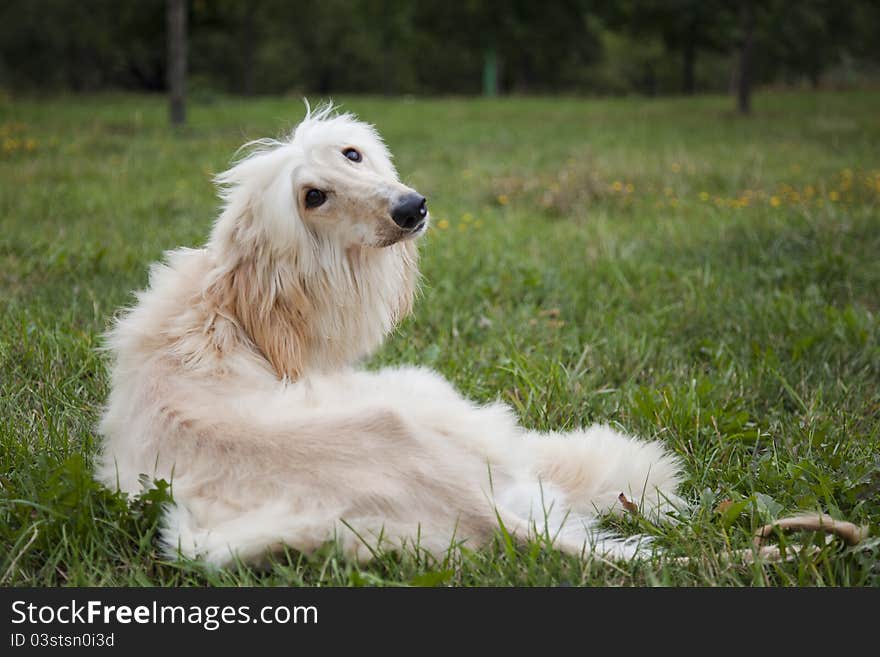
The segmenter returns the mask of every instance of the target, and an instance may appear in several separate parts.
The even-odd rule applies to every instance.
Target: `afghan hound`
[[[431,223],[425,198],[401,182],[384,143],[373,127],[327,107],[309,113],[288,138],[251,143],[250,153],[217,178],[223,207],[204,248],[174,250],[151,268],[148,286],[110,328],[105,345],[112,354],[111,393],[99,428],[104,443],[95,476],[105,485],[136,495],[158,478],[170,482],[174,501],[166,510],[161,539],[169,553],[223,565],[238,559],[256,564],[285,546],[307,553],[334,539],[351,559],[369,559],[376,547],[405,550],[409,546],[440,556],[459,543],[476,548],[489,542],[501,526],[518,540],[546,534],[561,551],[626,560],[645,550],[638,538],[624,540],[597,529],[599,514],[621,512],[620,493],[641,503],[643,513],[663,516],[676,501],[680,464],[659,443],[637,440],[602,424],[567,433],[536,433],[520,428],[511,410],[500,402],[480,406],[465,399],[437,373],[421,367],[395,367],[371,372],[356,367],[411,310],[419,276],[416,243]]]

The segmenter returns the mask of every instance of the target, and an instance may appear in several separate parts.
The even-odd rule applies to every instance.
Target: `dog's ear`
[[[232,320],[256,350],[264,356],[279,377],[297,380],[305,370],[305,359],[311,349],[307,318],[314,312],[311,302],[296,278],[279,276],[277,270],[260,265],[253,259],[244,259],[222,274],[210,285],[205,294],[206,299],[214,308],[216,314]]]
[[[263,140],[246,145],[251,151],[229,169],[215,177],[223,209],[214,226],[210,240],[215,252],[228,254],[239,252],[287,253],[307,238],[306,229],[298,217],[297,203],[292,183],[292,173],[298,158],[296,151],[290,148],[290,144],[268,140]]]

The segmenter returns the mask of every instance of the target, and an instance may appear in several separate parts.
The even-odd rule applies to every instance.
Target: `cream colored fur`
[[[288,140],[256,143],[254,152],[219,177],[225,206],[204,249],[176,249],[151,270],[149,286],[109,332],[108,346],[114,357],[111,395],[100,427],[104,442],[96,477],[106,485],[137,495],[154,477],[171,481],[175,505],[167,510],[163,539],[168,551],[222,565],[236,557],[256,563],[284,545],[307,552],[335,538],[352,558],[369,558],[371,548],[416,545],[440,556],[456,542],[476,547],[488,542],[501,523],[519,539],[547,532],[562,550],[628,558],[637,553],[639,539],[624,541],[596,532],[596,514],[620,511],[619,493],[642,503],[644,513],[663,511],[674,500],[679,478],[678,463],[657,443],[641,442],[602,425],[566,434],[538,434],[521,429],[507,406],[471,404],[435,372],[413,366],[370,372],[353,369],[410,310],[418,276],[415,243],[389,216],[391,205],[411,190],[400,182],[384,144],[371,127],[327,109],[308,115]],[[327,202],[307,209],[304,195],[312,188],[327,191]],[[357,148],[363,161],[354,163],[342,154],[346,148]]]

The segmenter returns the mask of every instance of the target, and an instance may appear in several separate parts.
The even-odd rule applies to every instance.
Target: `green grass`
[[[632,564],[585,563],[535,544],[513,549],[502,539],[484,552],[461,551],[439,564],[411,554],[385,554],[366,566],[346,563],[331,546],[309,558],[291,553],[263,572],[241,567],[214,572],[161,558],[155,545],[160,493],[130,503],[91,482],[96,422],[107,391],[106,361],[95,351],[111,317],[146,282],[146,267],[168,248],[202,243],[217,209],[210,176],[224,168],[243,140],[280,134],[304,113],[298,99],[226,100],[191,107],[191,125],[176,134],[167,128],[162,98],[123,96],[73,97],[34,101],[0,100],[0,581],[3,585],[404,584],[505,585],[879,585],[880,540],[851,549],[809,534],[784,537],[783,542],[817,542],[822,550],[778,565],[726,563],[723,551],[749,546],[751,533],[767,519],[807,509],[870,525],[877,537],[880,509],[880,93],[758,96],[753,118],[734,117],[729,98],[650,100],[503,99],[494,101],[345,99],[344,107],[379,125],[406,180],[428,196],[436,223],[422,244],[424,287],[415,311],[368,366],[407,362],[436,367],[470,398],[506,400],[530,429],[564,429],[603,420],[665,443],[686,463],[685,493],[694,509],[673,527],[655,527],[633,517],[606,522],[623,532],[647,531],[670,556],[691,556],[688,565],[664,558]]]

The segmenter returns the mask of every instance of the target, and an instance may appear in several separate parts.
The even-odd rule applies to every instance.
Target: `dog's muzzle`
[[[399,227],[407,231],[413,232],[417,232],[424,226],[428,212],[427,207],[426,199],[422,196],[416,193],[411,193],[401,198],[391,209],[390,213],[393,220]]]

